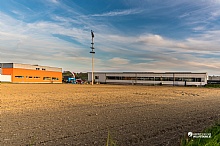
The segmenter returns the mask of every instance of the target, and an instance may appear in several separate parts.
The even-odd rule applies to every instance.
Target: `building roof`
[[[25,69],[36,70],[40,70],[53,71],[62,72],[62,68],[54,67],[47,66],[35,65],[37,64],[33,65],[29,64],[13,63],[0,63],[0,68],[20,68]]]

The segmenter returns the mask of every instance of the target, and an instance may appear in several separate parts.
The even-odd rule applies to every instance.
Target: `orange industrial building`
[[[62,83],[62,68],[53,67],[36,65],[23,64],[15,63],[0,63],[0,75],[4,76],[9,75],[11,76],[11,82],[14,83]]]

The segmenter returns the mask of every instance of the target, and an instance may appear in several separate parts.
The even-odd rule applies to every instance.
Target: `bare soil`
[[[105,146],[109,130],[112,139],[116,141],[119,146],[141,146],[168,145],[172,146],[179,145],[181,137],[190,131],[195,132],[201,132],[204,128],[213,124],[220,119],[220,89],[195,87],[174,87],[152,86],[94,85],[52,84],[0,84],[1,113],[0,124],[0,146],[22,146],[34,144],[34,145],[59,146],[71,145],[78,146]]]

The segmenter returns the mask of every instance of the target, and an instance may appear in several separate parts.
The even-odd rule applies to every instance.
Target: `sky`
[[[9,62],[29,64],[36,64],[49,66],[60,67],[65,71],[78,72],[90,72],[92,69],[92,56],[89,52],[91,51],[91,30],[94,30],[94,42],[95,52],[94,71],[114,72],[129,71],[154,72],[170,72],[174,71],[181,72],[206,72],[210,75],[220,75],[220,0],[198,0],[194,1],[190,0],[94,0],[1,0],[0,7],[0,62]]]

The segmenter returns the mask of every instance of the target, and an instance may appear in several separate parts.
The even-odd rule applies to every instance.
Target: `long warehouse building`
[[[0,63],[0,81],[3,82],[22,83],[62,83],[62,68],[53,67],[36,65],[25,64],[13,63]]]
[[[203,86],[207,84],[207,80],[208,76],[207,73],[202,73],[182,72],[166,72],[162,73],[148,72],[94,72],[94,81],[97,82],[101,83],[128,84],[142,84],[161,85],[172,85],[179,86],[177,85],[186,86],[193,86],[191,85],[199,86]],[[92,73],[88,71],[88,81],[92,81]]]

